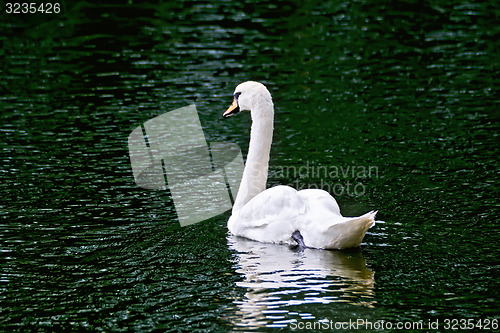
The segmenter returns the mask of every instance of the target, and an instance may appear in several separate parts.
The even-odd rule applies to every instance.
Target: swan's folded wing
[[[323,212],[329,215],[334,215],[341,216],[340,209],[338,204],[334,198],[327,192],[323,190],[319,189],[303,189],[305,190],[298,191],[297,194],[301,200],[305,205],[308,209],[308,214],[316,212]]]
[[[296,212],[303,211],[304,207],[303,203],[297,195],[297,191],[291,187],[285,186],[275,186],[260,193],[249,201],[240,211],[240,216],[246,219],[251,220],[273,217],[273,216],[290,215],[290,212]]]

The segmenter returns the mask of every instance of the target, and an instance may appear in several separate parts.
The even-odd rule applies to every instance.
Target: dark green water
[[[438,322],[443,330],[447,320],[471,320],[476,324],[499,318],[499,155],[499,74],[500,6],[498,2],[428,1],[371,1],[308,1],[236,1],[116,2],[63,1],[60,14],[7,14],[3,6],[0,24],[0,162],[1,166],[0,255],[0,331],[86,330],[91,331],[254,331],[289,330],[292,323],[343,322],[360,320],[398,322]],[[377,208],[381,222],[371,229],[360,249],[345,251],[299,251],[283,246],[256,243],[229,236],[225,225],[230,213],[181,229],[172,201],[167,192],[142,190],[135,185],[128,155],[127,137],[134,128],[157,115],[195,102],[208,142],[235,142],[247,152],[250,115],[221,119],[237,83],[251,79],[266,83],[275,99],[276,119],[269,184],[291,184],[296,187],[331,186],[344,215],[355,215]],[[305,171],[294,175],[282,171],[305,166]],[[329,169],[329,175],[307,172],[323,168]],[[355,167],[356,174],[332,171]]]

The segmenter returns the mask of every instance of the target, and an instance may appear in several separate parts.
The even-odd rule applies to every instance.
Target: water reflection
[[[248,289],[243,298],[235,302],[238,308],[233,324],[240,327],[255,328],[266,326],[279,327],[291,322],[291,307],[313,303],[319,304],[338,303],[344,303],[369,307],[373,307],[376,302],[374,298],[374,272],[366,267],[366,261],[360,249],[345,251],[329,251],[310,249],[302,251],[283,245],[261,243],[234,236],[229,236],[228,241],[230,247],[238,252],[236,271],[244,277],[243,281],[237,282],[238,286]]]

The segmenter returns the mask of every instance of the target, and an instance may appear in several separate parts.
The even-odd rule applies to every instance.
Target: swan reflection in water
[[[373,307],[375,303],[374,297],[374,272],[366,267],[366,262],[359,248],[347,251],[329,251],[313,249],[307,249],[300,251],[289,246],[276,244],[262,243],[231,235],[227,240],[231,248],[237,252],[236,272],[242,275],[244,279],[236,284],[247,289],[243,299],[235,302],[238,309],[233,320],[236,326],[243,326],[247,328],[267,326],[284,326],[291,321],[287,308],[297,305],[312,303],[321,304],[340,302],[367,307]]]

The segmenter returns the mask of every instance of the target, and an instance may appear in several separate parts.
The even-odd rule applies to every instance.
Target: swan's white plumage
[[[376,212],[370,212],[358,217],[343,217],[336,201],[328,192],[318,189],[308,189],[299,191],[287,186],[276,186],[265,190],[273,128],[274,109],[270,93],[265,86],[257,82],[249,81],[237,86],[235,90],[235,100],[230,108],[223,115],[227,117],[232,114],[233,109],[238,106],[240,110],[251,110],[252,122],[249,150],[240,186],[230,219],[228,221],[228,228],[231,233],[258,241],[289,244],[297,244],[292,235],[295,231],[299,231],[306,246],[314,248],[331,249],[340,249],[360,246],[367,229],[374,225],[374,219]]]

